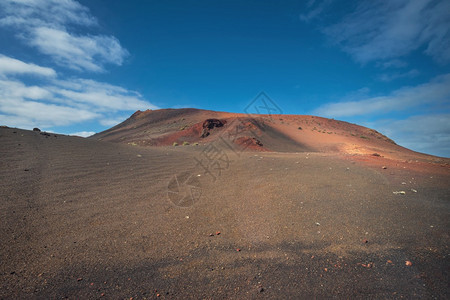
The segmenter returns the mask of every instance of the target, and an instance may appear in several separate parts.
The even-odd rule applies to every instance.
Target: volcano
[[[341,121],[314,116],[237,114],[194,109],[139,110],[122,123],[88,138],[83,138],[4,127],[0,128],[1,161],[0,176],[0,260],[0,298],[56,298],[85,299],[108,298],[159,299],[225,299],[392,298],[448,298],[450,183],[450,159],[418,153],[400,146],[384,135],[371,129]]]

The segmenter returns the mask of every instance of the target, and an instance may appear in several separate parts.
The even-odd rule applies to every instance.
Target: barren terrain
[[[309,116],[288,116],[280,115],[251,117],[242,115],[186,109],[138,112],[122,124],[88,139],[8,128],[0,128],[0,262],[0,299],[31,298],[112,299],[213,299],[402,298],[449,298],[449,280],[450,160],[417,153],[401,147],[375,131],[349,123]],[[207,119],[219,119],[224,125],[208,127]]]

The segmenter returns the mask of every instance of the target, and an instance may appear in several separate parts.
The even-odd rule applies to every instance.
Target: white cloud
[[[420,74],[426,75],[430,70],[422,71],[421,65],[410,59],[410,54],[420,51],[440,64],[450,64],[450,0],[400,0],[380,1],[364,0],[346,3],[345,11],[338,1],[333,8],[327,0],[310,0],[307,5],[308,11],[303,13],[299,18],[305,22],[316,21],[326,35],[337,45],[357,62],[363,64],[372,63],[383,72],[375,78],[382,81],[388,82],[398,79],[414,78]],[[369,91],[359,91],[349,95],[339,102],[322,105],[311,113],[329,117],[343,118],[349,121],[373,120],[369,126],[386,134],[402,145],[415,150],[450,157],[450,114],[450,74],[444,74],[424,84],[404,87],[381,96],[369,96]],[[335,16],[337,11],[343,11],[345,15],[337,21],[329,19]],[[395,113],[400,120],[386,120],[388,113]],[[327,14],[333,9],[333,13]]]
[[[36,65],[31,63],[25,63],[19,60],[9,57],[0,54],[0,76],[4,75],[23,74],[27,74],[43,76],[55,77],[56,73],[53,69]]]
[[[308,10],[307,12],[300,14],[299,18],[304,22],[308,23],[309,22],[316,18],[330,5],[333,0],[325,0],[316,2],[315,0],[311,1],[308,1],[306,5]]]
[[[140,109],[153,109],[158,108],[146,101],[139,93],[117,86],[92,80],[77,78],[61,80],[48,75],[39,78],[44,81],[39,85],[28,85],[18,79],[8,78],[6,75],[0,78],[0,118],[6,125],[24,128],[62,126],[75,124],[98,119],[102,125],[112,120],[122,119],[123,111],[134,111]],[[48,69],[37,65],[30,64],[5,56],[0,56],[0,67],[2,60],[12,66],[9,70],[15,74],[23,74],[30,70],[39,73],[47,73]]]
[[[30,124],[35,124],[35,126],[45,127],[69,125],[75,123],[79,123],[99,117],[100,115],[94,112],[61,105],[49,104],[44,102],[27,100],[23,98],[2,98],[0,105],[0,114],[9,116],[9,118],[4,118],[12,122],[7,124],[8,126],[25,127],[31,127]],[[24,119],[28,119],[24,124],[15,122],[23,122]]]
[[[0,118],[5,125],[30,129],[34,127],[49,128],[60,126],[68,126],[88,122],[105,125],[122,118],[126,113],[140,109],[156,108],[138,93],[121,87],[97,81],[79,78],[65,78],[63,72],[56,73],[54,69],[23,61],[0,54]],[[35,48],[38,52],[51,57],[53,64],[80,71],[102,72],[106,64],[121,65],[128,53],[114,36],[92,34],[98,21],[90,13],[88,8],[73,0],[1,0],[0,5],[0,27],[10,28],[17,38],[28,46]],[[33,75],[32,81],[19,79],[24,75]],[[83,35],[79,32],[91,32]]]
[[[6,99],[30,99],[34,100],[47,98],[51,96],[51,93],[45,89],[38,86],[27,86],[23,83],[19,81],[13,80],[0,80],[0,94],[1,102],[6,101]]]
[[[439,62],[446,63],[450,62],[450,0],[408,0],[374,1],[367,0],[361,2],[355,11],[344,17],[342,21],[326,28],[324,32],[335,42],[342,46],[343,50],[352,55],[356,61],[363,63],[378,60],[389,60],[406,55],[422,46],[426,48],[424,52]]]
[[[45,27],[39,27],[32,30],[29,40],[30,44],[37,47],[43,53],[52,56],[57,64],[68,67],[72,69],[99,72],[103,70],[103,63],[109,63],[120,65],[123,63],[124,57],[128,55],[128,52],[122,48],[118,40],[114,37],[102,36],[75,36],[70,34],[64,30]]]
[[[392,60],[381,62],[380,62],[376,65],[384,69],[393,68],[403,68],[408,66],[408,63],[404,61],[398,59],[394,59]]]
[[[404,111],[424,105],[437,105],[447,103],[447,106],[450,102],[450,74],[446,74],[438,77],[427,83],[412,87],[406,87],[396,90],[387,96],[371,97],[356,101],[347,101],[334,103],[330,103],[323,105],[315,110],[314,113],[326,117],[345,117],[380,114],[395,111]]]
[[[36,48],[42,53],[51,57],[56,64],[75,70],[99,72],[104,71],[104,64],[122,65],[124,58],[128,55],[128,51],[121,46],[119,41],[114,36],[96,35],[83,35],[71,33],[69,29],[75,26],[92,26],[97,24],[96,19],[90,15],[88,9],[75,1],[69,0],[62,1],[50,0],[19,1],[15,0],[6,0],[0,3],[0,26],[12,27],[18,31],[17,36],[27,44]]]
[[[107,119],[103,119],[99,121],[101,125],[110,127],[113,126],[114,126],[122,122],[127,118],[125,117],[118,117],[120,118]]]
[[[85,7],[76,1],[70,0],[2,0],[0,4],[3,10],[3,13],[0,19],[0,25],[29,27],[30,26],[36,26],[51,25],[54,27],[68,24],[88,26],[97,25],[97,20],[89,14],[89,10]]]
[[[413,116],[403,120],[380,120],[375,122],[370,126],[382,132],[393,139],[399,144],[410,149],[417,151],[446,157],[450,157],[450,114],[434,114],[432,115],[423,115]]]
[[[48,90],[52,92],[54,96],[53,98],[58,100],[71,101],[72,104],[82,107],[86,105],[100,112],[106,112],[126,110],[151,109],[156,109],[157,107],[146,101],[142,97],[139,93],[127,90],[121,87],[86,79],[72,79],[70,80],[54,81],[54,85],[46,87]]]
[[[87,137],[91,136],[95,134],[95,132],[89,131],[82,131],[80,132],[71,133],[68,135],[83,137]]]
[[[396,79],[407,78],[413,78],[419,75],[421,73],[416,69],[412,69],[412,70],[405,72],[396,72],[386,73],[382,74],[378,77],[381,81],[388,82],[392,81]]]

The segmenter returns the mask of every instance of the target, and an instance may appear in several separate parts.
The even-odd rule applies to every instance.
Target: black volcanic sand
[[[205,163],[212,153],[207,146],[143,148],[63,136],[46,136],[39,133],[8,128],[0,128],[0,167],[0,260],[0,298],[59,298],[82,299],[113,298],[154,299],[221,299],[273,298],[280,299],[332,298],[440,298],[449,299],[449,173],[416,173],[412,171],[376,168],[336,156],[319,153],[271,153],[229,152],[221,153],[221,175],[214,171],[215,179],[203,171],[195,159]],[[182,178],[186,171],[201,196],[190,207],[180,207],[171,202],[178,195],[168,192],[168,184],[175,174]],[[185,187],[179,195],[192,191]],[[393,191],[405,191],[405,195],[397,194]]]

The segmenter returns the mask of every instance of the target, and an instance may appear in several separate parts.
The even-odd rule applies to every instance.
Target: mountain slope
[[[91,139],[145,146],[170,146],[175,143],[179,145],[196,143],[205,144],[216,142],[226,142],[228,147],[238,149],[250,149],[256,151],[287,152],[317,152],[368,155],[380,155],[388,158],[403,159],[432,159],[432,156],[414,152],[397,145],[387,137],[374,130],[346,122],[314,116],[298,115],[251,115],[192,109],[170,109],[138,111],[125,121],[112,128],[92,136]]]
[[[379,164],[388,162],[383,157],[315,152],[284,153],[246,151],[236,155],[231,149],[225,152],[230,160],[213,178],[196,163],[205,149],[219,140],[196,147],[142,147],[8,128],[0,128],[0,290],[0,299],[259,299],[367,299],[405,298],[410,299],[448,299],[450,292],[448,285],[450,206],[449,165],[397,160],[386,169],[369,167],[356,161],[356,157],[371,158]],[[268,146],[271,140],[281,143],[290,136],[288,130],[282,139],[277,136],[285,124],[272,128],[264,139]],[[205,140],[214,140],[217,131],[226,129],[226,125],[213,128]],[[167,122],[164,111],[154,123]],[[326,134],[311,132],[312,136],[334,136]],[[196,180],[183,181],[185,173]],[[195,110],[189,116],[195,119]]]

